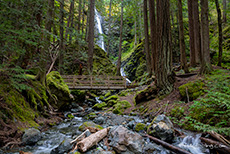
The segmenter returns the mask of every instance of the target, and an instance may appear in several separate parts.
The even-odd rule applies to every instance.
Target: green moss
[[[104,102],[100,103],[98,103],[93,106],[93,109],[97,110],[101,110],[103,108],[107,106],[108,105]]]
[[[137,123],[135,127],[135,131],[140,132],[138,131],[146,130],[146,124],[141,123]]]
[[[74,117],[72,114],[68,114],[67,116],[69,119],[73,119]]]
[[[123,114],[124,110],[132,106],[128,101],[124,100],[123,101],[119,101],[118,103],[114,105],[113,113],[118,114]]]
[[[200,96],[204,94],[204,83],[200,80],[193,82],[188,82],[188,83],[181,86],[179,88],[180,95],[182,96],[183,100],[187,100],[187,93],[189,97],[190,102],[191,101],[194,100]]]
[[[64,81],[59,73],[60,72],[54,71],[51,72],[46,76],[47,84],[49,87],[52,86],[56,87],[56,88],[65,93],[69,95],[70,93],[70,91],[68,87]]]
[[[110,100],[118,100],[120,98],[116,95],[113,95],[109,97],[104,100],[106,102],[108,102]]]
[[[80,131],[84,131],[87,127],[91,127],[101,129],[103,129],[103,127],[94,123],[90,121],[88,122],[84,122],[79,128]]]
[[[81,90],[75,89],[76,90],[71,90],[71,94],[73,95],[76,102],[84,102],[86,97],[86,91],[85,90]]]
[[[53,71],[48,74],[46,78],[47,78],[47,85],[49,88],[52,95],[55,95],[58,101],[56,102],[52,99],[49,100],[52,106],[58,109],[62,109],[63,108],[70,103],[71,103],[72,99],[70,97],[70,91],[68,87],[64,81],[63,80],[59,73],[60,72]]]
[[[170,115],[179,119],[180,119],[184,117],[184,113],[185,107],[176,106],[176,107],[171,110]]]
[[[99,99],[100,100],[104,100],[104,96],[100,96]]]
[[[119,95],[120,96],[127,96],[128,94],[128,92],[124,90],[120,92]]]
[[[114,105],[119,101],[116,100],[110,100],[107,102],[107,106],[110,107]]]
[[[96,114],[92,112],[93,113],[91,113],[87,115],[87,119],[88,119],[92,120],[96,118],[98,116]]]
[[[107,92],[104,96],[104,97],[108,97],[111,96],[111,91]]]

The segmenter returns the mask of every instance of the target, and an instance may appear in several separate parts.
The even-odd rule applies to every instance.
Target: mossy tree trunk
[[[179,31],[180,47],[180,54],[181,58],[180,56],[181,65],[185,73],[189,73],[188,67],[187,64],[185,49],[184,33],[183,21],[182,6],[182,1],[180,0],[178,0],[178,8],[179,24]]]
[[[219,5],[219,4],[218,0],[215,0],[217,13],[218,13],[218,24],[219,38],[219,49],[218,64],[216,65],[221,66],[222,60],[222,54],[223,50],[222,45],[223,39],[222,30],[222,26],[221,11]]]
[[[121,16],[120,31],[120,37],[119,48],[119,52],[117,64],[117,70],[116,75],[120,75],[121,63],[121,59],[122,45],[122,39],[123,25],[123,0],[121,0]]]
[[[150,11],[149,15],[150,21],[151,37],[151,56],[152,64],[153,72],[155,72],[156,68],[156,64],[157,50],[156,52],[157,41],[156,36],[157,38],[156,31],[156,24],[155,9],[155,0],[149,0],[149,13]]]
[[[158,54],[157,59],[158,60],[156,64],[157,68],[156,73],[156,84],[159,89],[160,89],[161,93],[161,94],[165,94],[170,93],[173,89],[173,81],[174,83],[172,72],[172,58],[171,39],[171,29],[170,31],[171,26],[170,21],[169,0],[157,0],[157,34],[158,38],[157,45],[157,50]]]
[[[195,58],[195,54],[194,39],[194,27],[193,12],[193,0],[188,0],[188,9],[189,25],[189,35],[190,51],[190,66],[194,67],[196,64]]]
[[[143,10],[144,14],[144,25],[145,41],[145,46],[146,62],[147,71],[150,75],[152,73],[151,66],[151,61],[149,47],[149,34],[148,27],[149,29],[148,24],[148,13],[147,4],[147,0],[144,0]]]
[[[94,19],[95,9],[94,11],[95,4],[95,0],[90,0],[90,7],[89,22],[89,26],[88,41],[89,41],[88,44],[88,70],[91,74],[93,70],[93,58],[94,42]]]
[[[201,60],[201,39],[200,28],[199,13],[199,9],[198,0],[194,0],[193,3],[193,14],[194,30],[194,42],[195,56],[195,60],[196,64],[199,64]]]
[[[63,72],[64,56],[64,0],[61,0],[60,3],[60,45],[59,60],[59,71],[61,75]]]
[[[202,45],[201,46],[201,63],[200,74],[206,74],[211,72],[212,70],[212,66],[210,60],[210,51],[209,46],[210,42],[209,37],[209,28],[208,11],[208,0],[201,0],[201,41]]]

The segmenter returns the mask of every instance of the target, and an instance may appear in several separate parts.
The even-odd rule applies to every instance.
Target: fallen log
[[[178,154],[193,154],[185,150],[178,147],[172,145],[159,139],[158,139],[147,134],[144,135],[144,136],[149,138],[156,143],[161,145],[166,148]]]
[[[230,141],[229,141],[226,139],[221,135],[213,131],[207,133],[209,134],[214,138],[220,142],[224,144],[229,147],[230,147]]]
[[[95,145],[106,136],[107,136],[108,132],[110,128],[105,128],[85,138],[79,142],[78,142],[77,146],[78,144],[78,148],[81,152],[85,152],[90,148]]]
[[[230,147],[227,146],[217,141],[216,141],[202,137],[200,137],[200,140],[206,144],[202,144],[207,148],[212,149],[214,149],[222,154],[229,154],[230,152]]]

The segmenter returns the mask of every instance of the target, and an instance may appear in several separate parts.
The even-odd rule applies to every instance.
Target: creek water
[[[76,116],[72,119],[66,119],[58,125],[51,127],[48,131],[42,132],[42,138],[36,145],[32,146],[26,146],[22,148],[17,148],[10,151],[2,152],[0,150],[0,154],[18,154],[19,151],[30,152],[34,154],[50,154],[50,152],[60,144],[63,140],[68,138],[73,139],[82,133],[79,129],[79,126],[83,124],[83,122],[87,121],[91,121],[84,117],[78,117]],[[143,119],[137,116],[120,115],[110,114],[94,111],[97,115],[104,118],[104,122],[100,125],[105,128],[109,126],[114,126],[121,125],[132,130],[134,129],[130,127],[131,123],[135,124],[136,123],[145,123],[149,125],[151,121],[146,120],[148,119]],[[187,131],[181,130],[179,131],[183,131],[186,137],[182,138],[176,137],[173,144],[174,145],[189,151],[194,154],[209,154],[210,152],[202,146],[199,139],[200,135]],[[152,142],[148,138],[144,138],[146,143],[146,147],[150,146],[156,150],[152,154],[172,154],[174,153]],[[99,143],[95,149],[101,148],[105,150],[103,143]],[[88,154],[93,154],[96,152],[91,150],[86,153]],[[92,109],[89,110],[92,111]]]

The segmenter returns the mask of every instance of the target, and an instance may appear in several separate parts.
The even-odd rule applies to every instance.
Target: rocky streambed
[[[113,113],[107,113],[93,110],[90,107],[85,110],[78,111],[78,114],[69,112],[65,114],[68,118],[58,125],[54,126],[47,131],[43,132],[33,128],[28,128],[22,138],[23,143],[24,141],[24,147],[8,150],[0,150],[0,154],[18,154],[19,151],[28,152],[35,154],[63,154],[69,152],[75,154],[81,153],[77,150],[70,152],[74,145],[70,143],[78,136],[82,134],[87,128],[91,130],[86,133],[86,136],[92,135],[92,131],[110,127],[108,135],[94,146],[85,152],[87,154],[110,154],[114,153],[129,154],[169,154],[173,152],[164,148],[160,145],[157,145],[148,138],[142,135],[148,130],[151,135],[176,146],[187,150],[195,154],[210,153],[209,150],[202,146],[199,140],[199,135],[184,131],[185,136],[181,137],[175,136],[175,132],[171,121],[164,115],[160,115],[155,118],[155,120],[146,118],[142,119],[137,116],[118,115]]]

